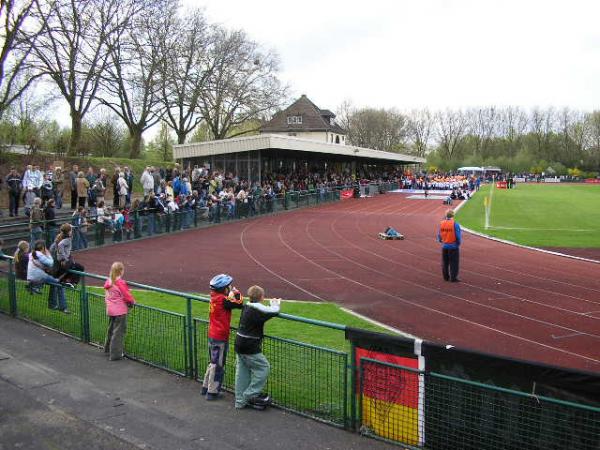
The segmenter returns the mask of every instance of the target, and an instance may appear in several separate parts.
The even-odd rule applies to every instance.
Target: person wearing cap
[[[241,309],[243,305],[242,293],[232,286],[233,278],[227,274],[218,274],[210,280],[210,286],[211,292],[210,296],[208,338],[209,362],[203,381],[202,394],[206,396],[206,400],[216,400],[219,396],[224,375],[229,340],[232,309]]]
[[[448,209],[445,215],[445,219],[441,221],[437,239],[442,245],[442,273],[445,281],[455,282],[459,282],[458,276],[459,270],[459,248],[461,244],[461,229],[459,224],[454,219],[454,210]]]

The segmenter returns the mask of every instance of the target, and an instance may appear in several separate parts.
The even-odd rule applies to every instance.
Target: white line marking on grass
[[[489,229],[506,230],[511,230],[534,231],[551,231],[574,232],[596,232],[600,231],[600,230],[588,229],[580,229],[558,228],[541,228],[519,227],[515,227],[493,226],[485,227]]]
[[[471,234],[485,238],[494,241],[510,245],[517,247],[562,257],[598,264],[600,264],[600,261],[593,259],[574,256],[559,252],[547,250],[535,247],[528,246],[516,243],[515,242],[495,237],[479,232],[470,229],[465,227],[461,226],[461,229]]]

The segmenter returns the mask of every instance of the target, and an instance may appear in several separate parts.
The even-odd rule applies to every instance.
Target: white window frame
[[[299,125],[303,123],[301,114],[300,116],[287,116],[287,123],[288,125],[297,124]]]

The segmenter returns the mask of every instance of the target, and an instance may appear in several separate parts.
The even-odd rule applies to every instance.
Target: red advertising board
[[[600,184],[600,179],[594,178],[589,178],[585,180],[585,183],[594,184]]]
[[[496,187],[499,189],[507,189],[507,182],[505,181],[499,181],[497,182],[496,183]]]
[[[341,191],[341,196],[340,194],[341,199],[346,199],[353,198],[354,191],[352,190],[354,189],[346,189]]]

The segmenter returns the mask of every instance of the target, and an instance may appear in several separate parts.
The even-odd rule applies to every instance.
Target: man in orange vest
[[[444,281],[459,282],[458,276],[459,268],[459,249],[461,242],[461,230],[460,226],[454,219],[454,211],[450,209],[446,211],[446,218],[441,221],[438,236],[438,242],[443,243],[442,252],[442,270]]]

